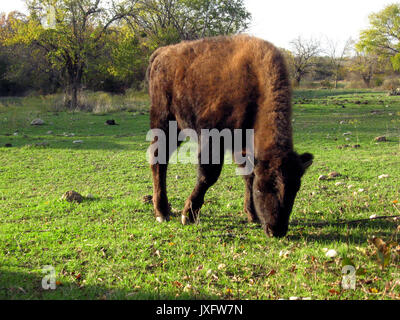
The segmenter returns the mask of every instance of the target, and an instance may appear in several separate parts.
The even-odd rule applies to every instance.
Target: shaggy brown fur
[[[285,62],[279,50],[266,41],[244,35],[229,37],[219,37],[187,42],[158,49],[151,57],[148,71],[149,91],[151,98],[151,128],[164,129],[167,133],[169,121],[176,120],[179,129],[192,128],[200,134],[201,129],[254,129],[255,133],[254,145],[256,164],[254,173],[245,177],[245,209],[250,221],[260,221],[268,234],[279,236],[286,234],[289,216],[295,196],[300,185],[300,177],[311,162],[312,156],[308,154],[299,157],[293,150],[291,119],[291,91]],[[223,165],[199,165],[199,175],[198,182],[192,194],[186,202],[183,214],[193,221],[204,201],[205,192],[218,178]],[[165,182],[167,166],[157,164],[152,166],[153,176],[155,213],[160,222],[169,216]],[[169,155],[175,150],[170,150]]]

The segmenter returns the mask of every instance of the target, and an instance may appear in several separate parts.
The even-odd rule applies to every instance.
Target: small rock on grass
[[[389,175],[387,174],[383,174],[381,175],[377,178],[382,179],[389,178]]]
[[[5,146],[6,147],[8,148],[12,147],[12,144],[10,143],[6,143]]]
[[[151,204],[152,202],[153,196],[151,195],[146,195],[142,197],[142,202],[146,204]]]
[[[40,125],[44,125],[44,123],[45,123],[42,119],[39,118],[35,119],[31,121],[31,125],[39,126]]]
[[[329,178],[334,178],[342,176],[341,175],[341,174],[335,171],[329,173]]]
[[[337,251],[333,249],[329,249],[331,250],[327,250],[325,255],[327,256],[325,257],[332,258],[333,258],[337,256]]]
[[[70,202],[74,202],[81,203],[83,201],[83,197],[78,193],[77,192],[72,190],[73,191],[68,191],[62,195],[61,199]]]
[[[328,180],[328,176],[324,175],[320,175],[318,179],[319,181]]]
[[[72,142],[75,144],[82,144],[83,142],[83,140],[76,140]]]
[[[47,142],[38,142],[40,143],[36,143],[35,146],[38,147],[45,147],[49,146],[49,143]]]
[[[380,136],[378,137],[377,137],[374,139],[376,143],[377,142],[386,142],[388,141],[386,137],[384,136]]]
[[[283,257],[286,258],[290,255],[290,251],[286,250],[281,250],[279,254],[279,257]]]

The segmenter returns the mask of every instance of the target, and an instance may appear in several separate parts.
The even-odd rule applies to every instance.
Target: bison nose
[[[268,237],[272,237],[281,238],[287,235],[288,227],[276,227],[266,224],[264,230],[265,232]]]

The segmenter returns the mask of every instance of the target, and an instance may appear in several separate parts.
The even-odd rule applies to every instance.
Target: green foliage
[[[136,35],[135,31],[125,26],[119,29],[120,37],[115,37],[114,41],[108,41],[107,46],[110,50],[111,58],[106,66],[108,72],[118,79],[132,79],[132,81],[144,78],[144,74],[148,63],[148,57],[150,50],[143,45],[140,41],[140,38]]]
[[[160,46],[176,43],[182,40],[195,39],[202,37],[236,33],[244,30],[249,26],[250,15],[245,8],[243,0],[156,0],[132,1],[114,0],[110,2],[92,0],[27,0],[29,16],[15,13],[0,17],[0,47],[5,48],[6,54],[0,57],[3,67],[2,73],[6,75],[7,79],[29,89],[42,89],[43,93],[54,92],[62,86],[66,94],[65,105],[70,105],[71,109],[76,109],[78,102],[78,93],[84,87],[93,90],[105,90],[119,93],[131,87],[137,89],[144,87],[145,72],[150,54]],[[2,81],[3,87],[10,84]]]
[[[243,0],[149,0],[138,3],[138,12],[136,16],[132,18],[135,23],[154,45],[158,46],[176,43],[182,40],[190,40],[212,36],[234,34],[245,30],[248,28],[251,17],[250,13],[246,9]]]
[[[384,74],[386,65],[388,65],[388,61],[374,52],[370,52],[366,49],[361,49],[359,48],[355,56],[350,59],[348,66],[349,71],[359,76],[367,87],[371,87],[371,82],[374,77],[381,74]]]
[[[400,4],[393,4],[388,6],[381,11],[370,15],[370,27],[360,33],[360,40],[356,46],[359,51],[365,50],[368,53],[374,53],[382,57],[391,59],[394,70],[400,70]]]
[[[89,65],[94,63],[101,54],[105,44],[105,39],[112,23],[116,22],[124,17],[124,13],[115,11],[115,6],[102,6],[102,2],[95,0],[31,0],[27,1],[30,16],[11,20],[11,31],[2,42],[6,45],[20,45],[26,48],[35,46],[43,51],[52,70],[58,71],[67,95],[66,103],[72,108],[77,108],[77,95],[81,87]],[[45,25],[47,20],[52,20],[55,24]]]

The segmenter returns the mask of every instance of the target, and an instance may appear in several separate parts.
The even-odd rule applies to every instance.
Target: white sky
[[[307,39],[311,37],[319,39],[323,41],[327,37],[332,40],[338,42],[344,42],[350,37],[356,39],[360,31],[368,26],[368,17],[370,13],[377,12],[384,8],[387,4],[396,3],[396,0],[245,0],[248,10],[253,14],[253,23],[248,33],[252,34],[269,41],[280,47],[289,48],[290,41],[299,36]],[[24,0],[0,0],[0,12],[9,12],[14,10],[25,11]]]
[[[324,41],[327,37],[336,42],[343,43],[350,37],[357,39],[360,31],[368,26],[368,18],[369,14],[382,10],[386,5],[400,2],[395,0],[245,0],[248,10],[253,14],[253,23],[248,33],[255,35],[271,42],[277,46],[289,49],[289,45],[290,41],[300,36],[306,39],[312,37]]]

